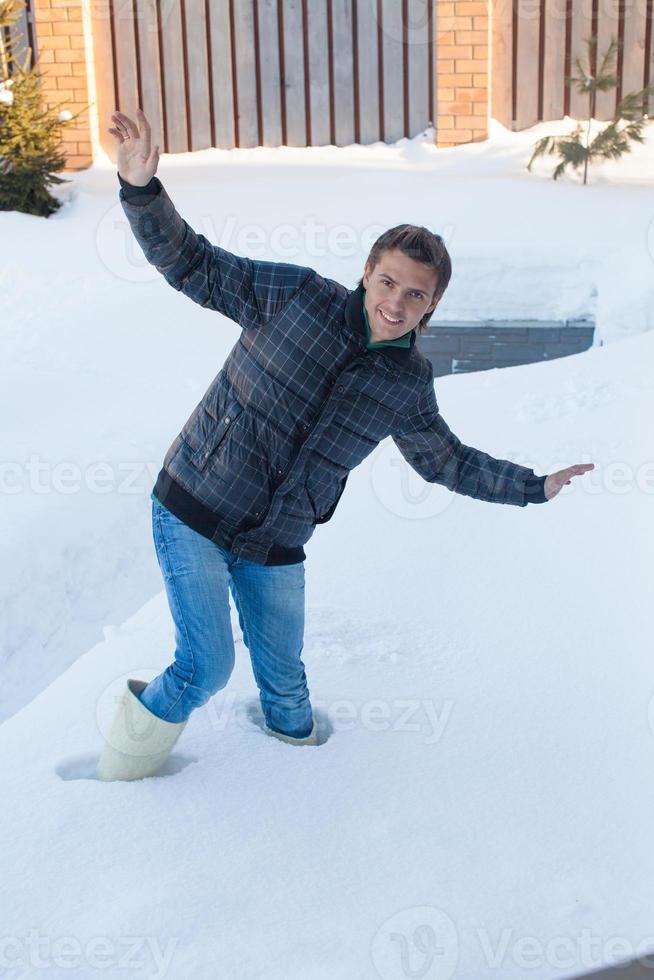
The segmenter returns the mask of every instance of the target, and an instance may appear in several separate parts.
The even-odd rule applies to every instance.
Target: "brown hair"
[[[437,272],[437,287],[433,299],[443,295],[451,277],[451,259],[441,235],[430,232],[426,227],[407,224],[402,224],[386,230],[373,244],[367,260],[370,269],[376,268],[384,251],[398,249],[410,258],[427,266]],[[428,311],[415,327],[418,335],[425,330],[432,313]],[[362,285],[364,277],[360,277],[358,285]]]

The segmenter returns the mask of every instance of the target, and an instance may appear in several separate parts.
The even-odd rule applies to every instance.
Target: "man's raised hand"
[[[156,173],[159,160],[159,145],[151,146],[151,128],[143,111],[139,107],[136,111],[137,119],[136,123],[123,113],[116,111],[111,116],[114,126],[107,131],[114,136],[117,143],[117,165],[120,176],[127,182],[136,186],[145,186]]]
[[[547,476],[544,485],[544,492],[548,501],[557,495],[564,485],[570,483],[573,476],[580,475],[589,470],[594,469],[594,464],[590,463],[584,464],[575,464]]]

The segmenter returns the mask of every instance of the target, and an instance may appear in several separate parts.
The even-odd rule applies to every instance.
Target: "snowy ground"
[[[489,143],[438,151],[421,138],[393,146],[206,152],[163,159],[159,174],[179,210],[196,229],[238,252],[309,264],[353,287],[372,237],[395,222],[415,220],[443,233],[453,258],[454,276],[439,317],[595,314],[605,346],[556,361],[437,380],[440,411],[462,441],[546,473],[574,462],[595,462],[594,469],[547,504],[518,508],[471,500],[420,481],[387,439],[352,475],[338,511],[307,545],[307,624],[304,658],[323,744],[299,749],[266,737],[257,725],[256,690],[234,612],[237,665],[229,687],[192,716],[164,776],[132,784],[101,784],[89,778],[124,678],[155,676],[170,660],[173,632],[151,540],[149,493],[164,452],[238,337],[238,326],[191,303],[155,275],[129,241],[113,164],[105,158],[59,193],[70,202],[50,220],[0,213],[2,238],[12,243],[0,270],[1,305],[12,314],[1,326],[5,464],[1,524],[0,764],[5,774],[2,814],[4,903],[0,977],[145,977],[285,980],[562,978],[654,948],[651,890],[654,789],[647,777],[654,753],[650,620],[654,463],[651,457],[654,341],[651,212],[654,141],[594,175],[589,187],[523,171],[540,128],[516,135],[495,127]],[[315,224],[322,228],[323,244],[300,250]],[[259,228],[260,249],[240,234]],[[350,255],[338,252],[348,232]]]

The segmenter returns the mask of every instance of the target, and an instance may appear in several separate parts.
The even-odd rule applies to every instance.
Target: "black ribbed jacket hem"
[[[217,515],[197,500],[170,476],[163,467],[159,473],[153,491],[160,503],[190,528],[208,538],[226,550],[230,550],[231,542],[228,536],[221,532],[221,527],[224,523]],[[306,560],[306,555],[302,546],[289,548],[273,544],[263,565],[283,565],[297,563]]]
[[[132,185],[123,179],[118,171],[117,173],[118,178],[124,199],[140,206],[145,206],[160,192],[162,185],[159,179],[155,175],[151,178],[147,185],[140,186],[136,185]]]

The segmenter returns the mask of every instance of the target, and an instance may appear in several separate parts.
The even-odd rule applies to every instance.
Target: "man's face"
[[[374,270],[366,263],[362,284],[366,290],[365,303],[369,321],[372,342],[386,341],[396,339],[415,327],[426,313],[434,310],[441,298],[433,299],[438,280],[438,272],[412,259],[397,249],[385,250]]]

